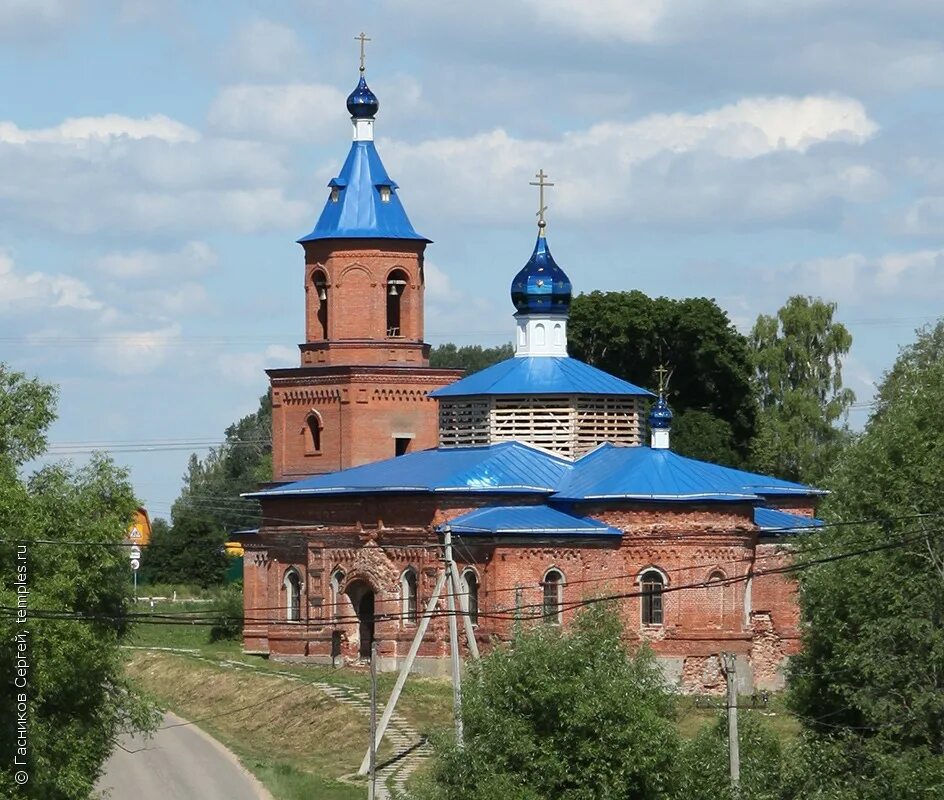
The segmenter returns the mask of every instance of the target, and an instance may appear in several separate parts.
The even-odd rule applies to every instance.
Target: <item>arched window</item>
[[[543,589],[543,617],[545,621],[554,624],[562,624],[562,616],[564,576],[558,569],[551,569],[545,575],[542,583]]]
[[[405,623],[416,623],[417,619],[417,575],[412,567],[405,570],[401,578],[402,618]]]
[[[641,617],[643,625],[659,626],[663,624],[663,593],[665,586],[665,580],[663,576],[658,570],[650,569],[643,573],[640,579],[641,599]]]
[[[467,613],[473,625],[478,624],[478,579],[476,573],[470,567],[462,573],[461,600],[463,612]]]
[[[534,329],[534,344],[537,346],[544,346],[546,343],[546,331],[545,327],[542,323],[538,323]]]
[[[323,424],[320,416],[316,411],[311,411],[308,415],[306,419],[307,432],[306,449],[309,453],[320,453],[322,445],[322,432]]]
[[[286,617],[287,621],[294,622],[300,621],[301,595],[301,581],[298,572],[294,568],[290,568],[285,574],[283,581],[283,587],[285,591],[285,599]]]
[[[332,573],[330,580],[331,619],[336,622],[341,618],[340,607],[341,598],[342,594],[341,589],[346,574],[339,568]]]
[[[327,288],[327,276],[323,271],[317,270],[312,274],[313,288],[317,296],[316,317],[320,328],[321,338],[328,339],[328,309],[329,309]]]
[[[407,274],[401,270],[394,270],[388,277],[386,284],[387,296],[387,337],[398,337],[403,335],[401,325],[403,295],[407,286]]]

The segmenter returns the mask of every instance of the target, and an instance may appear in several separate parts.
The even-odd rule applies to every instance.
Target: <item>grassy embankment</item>
[[[238,755],[243,764],[263,782],[277,800],[300,800],[314,796],[327,800],[362,798],[366,787],[341,779],[355,773],[368,742],[367,717],[353,712],[308,683],[323,682],[367,693],[369,686],[367,671],[281,663],[243,654],[238,641],[209,642],[209,627],[197,624],[139,624],[132,643],[140,647],[169,648],[197,651],[193,655],[156,651],[131,651],[128,671],[165,707],[198,724]],[[415,677],[408,681],[397,710],[418,730],[425,732],[451,723],[451,688],[448,682]],[[718,717],[719,711],[686,696],[679,703],[679,730],[687,738]],[[795,720],[784,713],[781,699],[773,697],[768,710],[747,713],[765,713],[765,722],[783,738],[791,738],[799,730]],[[158,602],[154,614],[201,612],[208,608],[208,603]],[[380,677],[380,698],[388,697],[396,676],[387,673]],[[253,667],[250,671],[220,662],[235,661]],[[287,672],[298,677],[301,682],[290,681],[276,672]]]

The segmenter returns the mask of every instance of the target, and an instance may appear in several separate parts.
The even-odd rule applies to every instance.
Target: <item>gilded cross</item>
[[[659,378],[659,391],[660,395],[664,394],[668,382],[668,378],[671,377],[671,371],[667,369],[664,365],[660,365],[655,371]]]
[[[365,72],[365,46],[366,42],[373,41],[362,31],[359,36],[354,37],[355,40],[360,42],[360,72]]]
[[[530,182],[530,185],[539,187],[539,208],[537,214],[539,228],[543,229],[546,225],[544,214],[547,209],[544,200],[544,193],[545,187],[550,187],[555,185],[546,180],[549,176],[543,172],[543,167],[535,176],[539,180],[535,182]]]

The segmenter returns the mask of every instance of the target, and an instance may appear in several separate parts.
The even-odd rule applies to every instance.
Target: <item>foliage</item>
[[[647,297],[643,292],[594,292],[576,297],[572,304],[568,332],[570,355],[627,380],[652,388],[658,387],[657,369],[662,365],[672,371],[667,397],[678,419],[673,431],[673,450],[695,457],[708,457],[737,466],[747,457],[755,426],[756,404],[752,393],[750,352],[746,338],[737,332],[724,311],[712,300],[705,298],[676,299]],[[686,414],[696,411],[700,413],[687,419]]]
[[[834,526],[809,538],[806,549],[817,557],[883,546],[881,550],[823,564],[800,572],[800,595],[803,620],[803,652],[792,661],[792,703],[820,740],[836,740],[830,746],[847,761],[864,762],[863,774],[873,773],[878,786],[884,770],[906,769],[940,785],[944,747],[944,536],[941,532],[944,509],[944,332],[944,322],[920,332],[916,342],[904,350],[879,389],[877,406],[862,436],[845,450],[830,479],[834,492],[823,511],[830,520],[846,523],[872,519],[880,522]]]
[[[9,370],[5,364],[0,363],[0,458],[18,466],[42,453],[46,447],[46,434],[48,427],[55,418],[56,389],[37,380],[29,378],[22,373]]]
[[[730,783],[728,747],[727,741],[728,725],[726,714],[720,714],[716,722],[705,726],[691,741],[683,742],[678,759],[678,783],[674,797],[679,800],[776,800],[781,797],[783,756],[780,742],[758,718],[754,710],[739,713],[740,789],[735,795]]]
[[[443,368],[464,369],[467,375],[480,371],[496,363],[506,360],[514,355],[514,346],[510,343],[492,347],[483,347],[479,345],[470,345],[458,347],[451,342],[432,348],[430,354],[430,367]]]
[[[142,564],[147,580],[174,583],[196,583],[204,587],[223,581],[226,573],[226,559],[221,548],[235,530],[258,526],[260,519],[257,503],[240,498],[241,494],[255,489],[271,479],[271,397],[267,394],[260,398],[259,409],[226,428],[224,443],[202,459],[193,454],[190,459],[181,494],[172,506],[172,528],[158,530],[152,525],[152,543]]]
[[[143,554],[142,563],[147,568],[146,575],[148,580],[155,582],[180,583],[193,583],[205,588],[209,586],[222,583],[225,579],[228,563],[224,547],[228,534],[211,511],[201,508],[182,513],[172,527],[152,528],[151,543]]]
[[[244,605],[242,585],[234,585],[226,587],[222,595],[213,605],[213,611],[218,615],[218,619],[210,629],[209,634],[210,643],[225,640],[241,640],[243,627],[244,613]]]
[[[791,297],[775,316],[759,315],[751,335],[753,364],[760,408],[757,437],[752,448],[752,463],[756,470],[788,479],[810,483],[820,482],[826,475],[848,436],[844,428],[837,426],[854,400],[854,393],[842,384],[842,359],[851,348],[852,338],[845,326],[833,319],[837,307],[835,303],[797,295]]]
[[[496,797],[530,800],[549,798],[572,800],[622,798],[665,798],[671,789],[678,736],[674,724],[674,703],[648,650],[628,655],[621,641],[622,628],[617,615],[597,604],[582,612],[565,633],[554,627],[541,627],[518,634],[512,647],[497,647],[472,668],[464,685],[463,710],[465,745],[461,750],[447,737],[435,741],[437,756],[430,783],[421,790],[421,797],[447,800],[491,800]]]
[[[25,481],[16,476],[16,462],[43,445],[46,426],[54,416],[52,389],[8,372],[0,387],[0,407],[22,401],[28,413],[11,426],[2,420],[1,438],[23,442],[0,453],[0,605],[9,609],[18,606],[14,583],[19,554],[25,551],[29,594],[26,622],[4,615],[0,661],[5,690],[0,696],[0,717],[6,722],[0,729],[0,797],[87,798],[120,732],[126,728],[146,728],[156,723],[150,708],[124,680],[121,646],[130,632],[127,617],[131,590],[126,552],[119,546],[137,505],[126,474],[103,457],[94,457],[81,470],[61,465],[47,466]],[[21,791],[13,783],[17,694],[23,690],[28,697],[29,784]],[[28,665],[26,689],[14,687],[14,634],[25,633]],[[59,609],[83,616],[82,620],[42,617],[40,609]],[[80,542],[59,547],[43,541]]]

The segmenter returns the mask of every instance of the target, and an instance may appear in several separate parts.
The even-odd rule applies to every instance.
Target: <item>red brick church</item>
[[[395,669],[403,661],[442,566],[443,531],[451,530],[461,581],[459,600],[481,647],[510,637],[515,624],[567,624],[582,599],[616,593],[630,633],[651,644],[670,680],[684,690],[711,691],[723,686],[718,653],[736,652],[741,689],[780,687],[785,660],[798,648],[798,613],[792,580],[771,570],[790,562],[789,536],[813,524],[819,490],[679,456],[669,447],[672,415],[665,398],[567,356],[567,320],[573,287],[548,248],[542,207],[535,250],[510,284],[516,329],[514,357],[473,375],[430,367],[423,329],[424,251],[429,241],[415,231],[373,144],[373,127],[379,104],[362,75],[347,104],[354,127],[353,143],[312,232],[300,240],[305,256],[306,335],[298,368],[272,370],[274,485],[250,496],[261,502],[263,521],[257,534],[245,537],[245,650],[277,657],[349,664],[365,657],[376,640],[382,669]],[[448,624],[441,615],[432,620],[419,652],[418,670],[446,671],[449,663]]]

